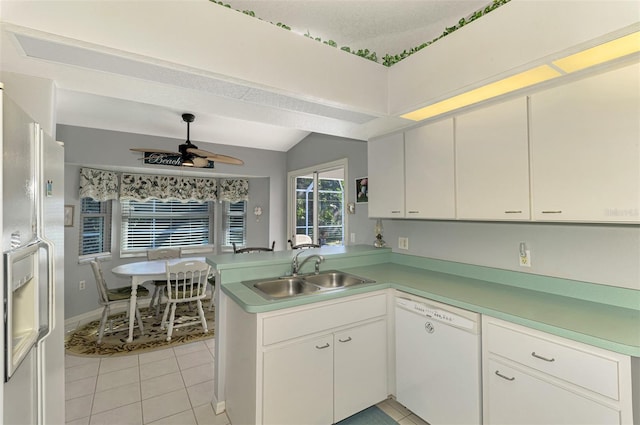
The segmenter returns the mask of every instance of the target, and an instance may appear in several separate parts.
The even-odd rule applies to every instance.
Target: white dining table
[[[114,275],[122,277],[130,277],[132,289],[129,310],[129,332],[127,342],[133,342],[133,331],[135,323],[135,310],[137,303],[137,288],[145,282],[156,280],[162,280],[166,278],[166,264],[171,265],[186,261],[199,261],[206,262],[205,257],[180,257],[182,258],[141,261],[125,264],[115,267],[111,270]]]

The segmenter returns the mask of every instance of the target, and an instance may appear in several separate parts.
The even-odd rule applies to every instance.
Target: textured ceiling
[[[336,0],[332,1],[320,0],[266,0],[262,1],[248,0],[230,0],[225,2],[234,9],[242,11],[246,10],[254,12],[256,17],[274,23],[280,22],[291,27],[291,31],[302,35],[308,33],[313,37],[320,37],[323,41],[332,40],[336,42],[338,47],[347,46],[353,49],[368,49],[377,53],[377,57],[381,58],[386,54],[397,54],[431,40],[442,34],[443,30],[456,24],[461,17],[466,17],[489,3],[485,0]]]
[[[184,111],[196,114],[196,121],[192,127],[192,140],[281,151],[286,151],[311,132],[315,132],[364,140],[367,136],[364,127],[377,125],[376,119],[388,118],[357,109],[316,101],[303,93],[285,93],[225,79],[174,64],[166,65],[153,57],[140,58],[91,45],[80,39],[68,40],[31,28],[15,30],[10,22],[3,26],[0,69],[52,79],[58,87],[57,121],[62,124],[184,139],[184,124],[179,117]],[[232,9],[253,11],[256,16],[266,21],[282,22],[291,27],[294,37],[305,33],[357,49],[366,48],[377,52],[379,59],[386,53],[397,53],[439,36],[444,29],[486,4],[484,0],[356,1],[345,0],[335,1],[314,0],[308,1],[230,1]],[[49,0],[41,3],[48,7],[73,8],[74,2]],[[141,20],[139,37],[145,37],[145,22]],[[109,46],[109,34],[101,34],[105,46]],[[154,46],[159,55],[168,46]],[[45,17],[55,23],[56,15],[50,14]],[[182,37],[178,29],[174,29],[176,38]],[[183,2],[185,9],[193,2]],[[184,46],[190,48],[188,40],[184,40]],[[117,38],[117,31],[113,31],[112,37]],[[210,7],[222,7],[211,3]]]

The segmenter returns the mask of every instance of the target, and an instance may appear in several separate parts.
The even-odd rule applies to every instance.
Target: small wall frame
[[[368,196],[369,192],[368,187],[368,177],[355,178],[356,199],[356,203],[368,203]]]
[[[64,208],[64,227],[73,227],[74,221],[74,206],[72,205],[65,205]]]

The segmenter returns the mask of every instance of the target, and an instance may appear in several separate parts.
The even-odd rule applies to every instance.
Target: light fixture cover
[[[414,111],[400,116],[403,118],[418,121],[451,111],[527,87],[561,76],[559,72],[547,65],[543,65],[486,85]]]
[[[555,69],[550,65],[545,64],[449,98],[404,114],[400,118],[419,121],[429,118],[486,100],[524,88],[561,76],[565,73],[573,72],[640,52],[640,31],[639,31],[562,58],[551,62]]]
[[[626,56],[640,51],[640,31],[633,33],[579,52],[554,61],[553,64],[566,73],[570,73]]]

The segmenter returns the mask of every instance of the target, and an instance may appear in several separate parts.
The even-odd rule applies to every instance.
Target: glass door
[[[345,229],[345,168],[346,164],[341,161],[337,164],[326,164],[311,170],[302,170],[290,173],[291,200],[289,217],[290,232],[294,244],[307,243],[316,243],[322,245],[344,245]]]

